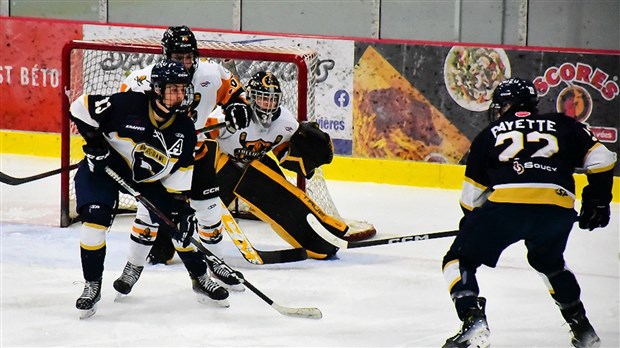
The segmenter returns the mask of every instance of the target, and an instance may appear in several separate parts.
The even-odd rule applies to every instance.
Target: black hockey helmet
[[[280,106],[282,98],[282,91],[277,77],[271,71],[259,71],[249,80],[246,87],[252,108],[258,120],[263,126],[268,127],[272,121],[278,118],[280,114]]]
[[[162,105],[166,106],[172,113],[185,112],[193,100],[193,86],[191,76],[182,62],[170,60],[159,61],[152,69],[151,74],[151,89],[156,99],[158,99]],[[164,99],[166,88],[170,84],[181,84],[185,85],[184,98],[180,104],[176,105],[168,105]]]
[[[193,53],[194,57],[193,62],[193,70],[195,70],[198,63],[199,54],[197,46],[197,41],[193,32],[187,26],[183,25],[184,26],[171,26],[165,31],[161,41],[163,52],[167,59],[171,59],[172,54],[177,53]],[[193,71],[189,72],[193,74]]]
[[[493,92],[492,101],[489,107],[489,118],[491,122],[499,118],[508,111],[524,111],[535,112],[537,111],[538,95],[535,87],[531,81],[515,77],[514,77],[500,83]],[[504,108],[509,105],[508,109]]]

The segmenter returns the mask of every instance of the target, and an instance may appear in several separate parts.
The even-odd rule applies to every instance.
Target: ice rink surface
[[[255,266],[243,259],[227,236],[212,250],[278,304],[293,307],[319,307],[324,315],[319,321],[282,316],[249,290],[230,294],[230,309],[199,304],[195,299],[187,273],[178,259],[170,266],[147,266],[131,295],[116,303],[112,283],[120,274],[125,263],[131,216],[118,217],[107,237],[107,250],[102,295],[96,315],[80,321],[74,305],[83,288],[79,254],[79,225],[59,229],[59,175],[18,186],[1,185],[1,346],[144,346],[152,347],[199,346],[248,347],[267,346],[290,347],[438,347],[460,328],[441,271],[441,261],[453,237],[339,251],[337,259],[326,261],[307,260],[295,263]],[[487,311],[492,347],[569,347],[570,333],[540,277],[526,262],[524,244],[518,243],[505,250],[496,269],[481,267],[478,274],[482,295],[488,298]],[[381,238],[455,229],[461,216],[458,203],[459,191],[364,183],[328,181],[328,186],[342,216],[372,222],[378,230],[377,238]],[[619,204],[613,203],[611,224],[606,228],[590,232],[574,227],[565,256],[569,267],[576,275],[582,287],[582,298],[591,321],[606,347],[619,347]],[[2,154],[1,171],[12,176],[23,177],[60,167],[59,160]],[[240,225],[258,249],[273,250],[287,246],[268,226],[259,222],[241,221]]]

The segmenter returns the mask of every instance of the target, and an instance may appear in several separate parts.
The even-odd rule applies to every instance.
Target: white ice
[[[17,186],[1,185],[1,346],[210,346],[241,347],[271,346],[288,347],[438,347],[460,327],[440,269],[442,258],[453,237],[339,251],[337,259],[328,261],[309,260],[285,264],[257,266],[245,262],[227,237],[213,250],[230,265],[243,273],[248,280],[278,304],[291,307],[319,307],[324,314],[321,320],[298,319],[282,316],[252,292],[231,293],[229,309],[200,304],[195,299],[187,273],[179,261],[169,266],[147,266],[131,295],[116,303],[112,283],[120,274],[125,263],[131,217],[118,217],[108,235],[103,290],[97,313],[87,320],[79,320],[74,304],[83,287],[79,255],[78,225],[58,228],[59,202],[59,176],[49,178]],[[488,299],[487,312],[493,347],[569,347],[570,333],[540,277],[527,264],[522,242],[507,248],[495,269],[483,267],[477,272],[482,294]],[[455,229],[461,215],[458,203],[459,191],[366,183],[327,181],[342,216],[373,222],[378,231],[378,238]],[[606,228],[590,232],[574,227],[565,255],[568,265],[578,278],[589,317],[605,347],[619,347],[619,204],[613,203],[611,224]],[[2,154],[1,171],[12,176],[23,177],[59,167],[59,160]],[[241,226],[256,247],[269,250],[287,246],[263,223],[241,221]]]

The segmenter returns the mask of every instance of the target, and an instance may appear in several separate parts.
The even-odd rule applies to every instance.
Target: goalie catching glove
[[[300,174],[309,179],[313,176],[315,169],[322,165],[331,163],[333,159],[333,144],[329,135],[321,130],[316,122],[301,122],[297,131],[296,131],[291,138],[288,152],[279,163],[282,167]]]

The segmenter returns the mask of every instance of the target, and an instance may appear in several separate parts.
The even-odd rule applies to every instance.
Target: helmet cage
[[[282,98],[282,93],[279,91],[262,91],[249,88],[249,97],[251,101],[251,106],[259,121],[260,122],[265,125],[269,125],[277,112],[279,110]]]
[[[282,100],[282,91],[278,79],[270,71],[261,71],[252,76],[247,85],[247,92],[254,114],[260,123],[267,127],[271,124],[271,122],[279,116],[280,108]]]
[[[182,63],[170,60],[160,62],[155,65],[151,73],[151,86],[156,99],[173,113],[185,113],[193,101],[194,97],[194,88],[191,81],[191,77],[189,73]],[[165,102],[166,88],[171,84],[184,84],[184,98],[180,104],[170,106]]]

